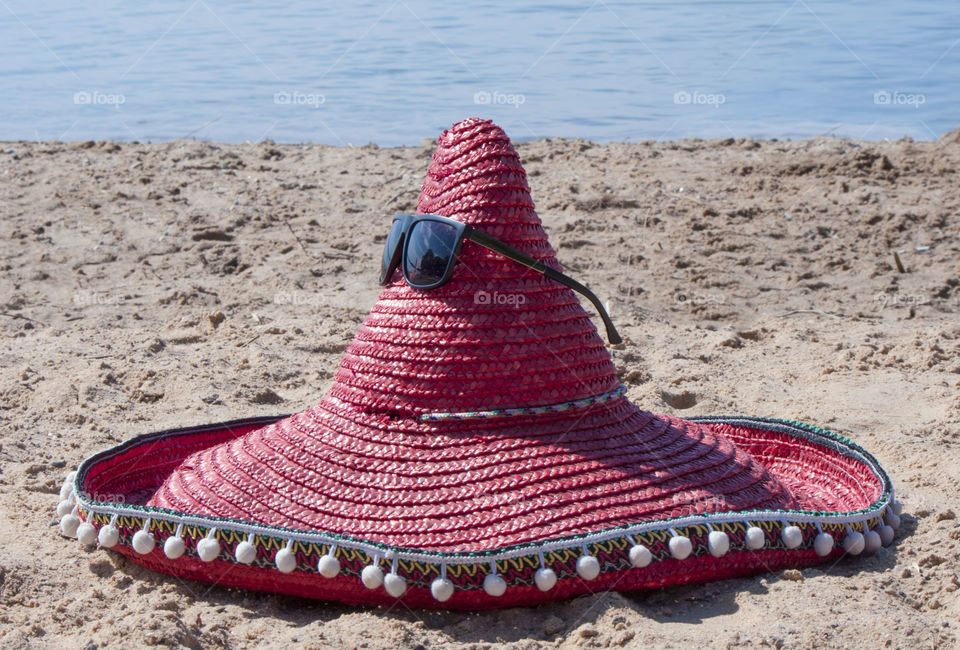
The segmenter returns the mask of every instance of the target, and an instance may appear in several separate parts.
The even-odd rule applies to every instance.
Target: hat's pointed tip
[[[503,129],[491,120],[474,116],[461,120],[442,132],[437,141],[437,148],[434,158],[442,160],[447,159],[451,150],[462,149],[469,141],[499,141],[510,145],[510,140]]]
[[[477,218],[476,210],[488,212],[489,219],[495,212],[500,219],[507,219],[507,214],[498,214],[509,207],[534,209],[525,174],[518,155],[505,131],[491,120],[478,117],[470,117],[454,124],[440,134],[430,167],[421,190],[417,208],[420,213],[434,213],[452,217],[456,214],[467,223]]]
[[[492,120],[475,116],[471,116],[452,125],[445,133],[461,133],[477,129],[479,127],[486,127],[503,132],[503,130],[496,124]]]
[[[482,118],[478,116],[472,116],[454,124],[451,128],[451,130],[457,130],[465,128],[470,128],[478,124],[489,124],[495,126],[497,126],[489,119]]]

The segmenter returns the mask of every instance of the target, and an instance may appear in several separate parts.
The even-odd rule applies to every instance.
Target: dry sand
[[[957,644],[960,537],[956,502],[960,487],[960,204],[957,188],[960,131],[933,142],[874,143],[827,139],[793,142],[734,140],[599,145],[562,139],[518,145],[546,231],[568,269],[602,295],[628,343],[613,353],[630,398],[650,410],[684,414],[744,414],[795,418],[844,432],[876,455],[891,474],[906,512],[894,549],[817,568],[648,593],[591,595],[549,606],[471,614],[359,608],[230,590],[153,574],[103,550],[83,550],[54,527],[56,494],[64,475],[86,456],[135,435],[163,428],[303,409],[321,398],[355,330],[376,298],[377,261],[390,213],[412,209],[433,147],[391,149],[203,143],[0,143],[0,328],[3,334],[0,368],[0,603],[0,647],[137,647],[153,644],[195,647],[554,647],[743,646],[948,647]],[[893,252],[899,250],[905,273],[896,270]]]

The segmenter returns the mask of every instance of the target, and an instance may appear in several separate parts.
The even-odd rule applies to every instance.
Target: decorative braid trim
[[[420,421],[433,421],[475,419],[482,419],[551,413],[559,413],[574,409],[581,408],[609,401],[624,394],[627,388],[621,384],[618,388],[596,396],[556,404],[532,407],[522,407],[490,410],[484,411],[442,412],[424,413],[420,415]]]
[[[849,512],[825,512],[790,510],[762,510],[677,517],[612,528],[593,533],[475,552],[441,552],[392,546],[337,534],[296,530],[225,518],[194,515],[158,508],[97,501],[78,490],[87,472],[97,462],[161,435],[175,435],[184,431],[142,436],[86,460],[64,485],[62,494],[76,502],[72,535],[77,537],[77,525],[91,524],[98,532],[108,525],[115,528],[117,544],[137,547],[135,536],[143,530],[152,537],[147,554],[173,536],[183,539],[186,555],[200,556],[197,545],[206,538],[219,543],[219,554],[201,559],[238,562],[237,547],[242,543],[251,544],[256,552],[250,566],[317,573],[319,560],[328,554],[338,562],[340,574],[366,580],[364,569],[378,569],[382,561],[407,586],[430,588],[436,580],[450,580],[457,591],[487,589],[487,578],[500,576],[507,586],[533,585],[539,568],[552,569],[558,579],[577,577],[591,579],[578,560],[588,556],[596,560],[601,574],[642,567],[651,562],[717,553],[713,533],[725,534],[728,547],[716,557],[731,551],[801,551],[815,548],[822,557],[841,550],[856,554],[863,550],[866,536],[885,532],[881,528],[898,525],[900,504],[894,498],[890,479],[870,453],[838,434],[794,421],[741,417],[703,417],[690,419],[706,423],[721,423],[782,433],[817,443],[865,463],[882,482],[882,495],[866,509]],[[679,536],[690,541],[691,552],[680,556],[670,541]],[[763,545],[756,544],[757,533],[750,532],[754,541],[748,545],[748,533],[752,528],[761,530]],[[188,429],[190,434],[225,426]]]

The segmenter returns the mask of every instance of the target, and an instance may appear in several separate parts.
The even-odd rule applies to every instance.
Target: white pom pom
[[[57,516],[61,518],[71,513],[75,504],[74,500],[63,500],[58,503],[57,508]]]
[[[83,522],[78,525],[76,532],[77,539],[85,546],[92,546],[96,544],[97,540],[97,530],[90,522]]]
[[[382,569],[378,566],[373,565],[369,565],[362,570],[361,579],[364,585],[369,589],[373,590],[378,588],[383,584],[384,576]]]
[[[683,560],[690,556],[692,552],[692,543],[689,538],[681,536],[675,536],[670,539],[668,544],[672,557],[678,560]]]
[[[887,510],[884,516],[884,522],[889,526],[896,530],[900,527],[901,521],[899,515],[895,514],[891,509],[887,509]]]
[[[220,543],[216,538],[206,537],[197,542],[197,546],[196,549],[198,557],[205,562],[210,562],[218,558],[221,551],[221,547]]]
[[[255,561],[257,554],[256,548],[250,542],[245,540],[237,544],[234,555],[237,562],[247,565],[251,564]]]
[[[297,559],[291,549],[285,547],[277,552],[275,558],[275,563],[278,570],[285,574],[293,572],[296,568],[297,564]]]
[[[73,494],[73,487],[72,483],[64,483],[61,488],[59,492],[59,500],[69,500],[74,499]]]
[[[782,540],[788,549],[794,549],[800,547],[803,542],[803,534],[799,527],[791,525],[784,528],[781,534]]]
[[[142,555],[148,554],[153,551],[155,544],[154,536],[146,530],[139,530],[134,535],[132,539],[132,546],[136,552]]]
[[[631,565],[636,568],[643,568],[650,564],[652,560],[652,553],[645,546],[639,545],[635,545],[630,548],[629,554]]]
[[[764,532],[760,527],[752,526],[746,530],[745,543],[746,547],[750,550],[757,550],[762,549],[765,545],[765,536]]]
[[[579,576],[585,580],[593,580],[599,576],[601,568],[598,559],[594,556],[588,555],[584,555],[577,559],[576,570]]]
[[[834,546],[834,538],[829,534],[821,531],[814,540],[814,549],[817,555],[821,557],[824,557],[830,554]]]
[[[548,591],[556,585],[557,581],[557,575],[552,569],[546,568],[540,568],[535,573],[534,579],[537,586],[541,591]]]
[[[321,557],[318,562],[318,572],[326,578],[334,578],[339,574],[341,567],[340,563],[336,558],[328,554]]]
[[[493,597],[500,597],[505,593],[507,586],[505,580],[498,575],[492,574],[488,574],[484,580],[483,587],[487,594]]]
[[[865,542],[864,537],[860,532],[852,531],[847,534],[844,540],[843,545],[846,552],[852,555],[858,555],[864,550]]]
[[[878,527],[878,532],[883,546],[888,546],[892,544],[895,536],[895,532],[893,528],[888,525],[884,524]]]
[[[880,535],[875,530],[869,530],[863,535],[864,539],[864,554],[871,555],[877,552],[882,545]]]
[[[113,548],[119,541],[119,530],[112,524],[109,523],[101,528],[98,534],[98,540],[101,547],[108,548]]]
[[[436,578],[431,584],[431,593],[436,600],[440,602],[446,602],[451,598],[454,592],[454,585],[449,579],[443,578]]]
[[[725,532],[719,531],[711,531],[708,536],[708,544],[709,552],[715,557],[721,557],[727,553],[730,545],[728,536]]]
[[[68,514],[60,519],[60,529],[62,534],[68,537],[76,537],[78,527],[80,523],[80,518],[73,514]]]
[[[902,513],[902,502],[894,498],[890,503],[889,507],[895,515],[900,516]]]
[[[406,590],[406,581],[400,576],[391,572],[384,577],[384,587],[387,593],[394,598],[398,598],[402,596]]]
[[[237,545],[237,546],[233,551],[233,557],[235,557],[240,564],[253,564],[253,561],[257,559],[257,547],[255,546],[245,539]]]
[[[171,536],[166,539],[164,543],[163,550],[165,555],[168,559],[175,560],[183,556],[186,550],[186,546],[184,541],[181,537]]]

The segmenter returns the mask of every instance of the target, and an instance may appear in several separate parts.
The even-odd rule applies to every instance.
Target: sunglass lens
[[[391,266],[395,257],[397,246],[402,234],[402,222],[396,218],[392,224],[386,240],[382,256],[379,283],[383,284],[389,280],[388,275],[392,273]]]
[[[450,263],[457,242],[458,232],[457,228],[450,224],[428,220],[415,223],[409,232],[404,261],[404,271],[409,284],[418,287],[430,287],[439,283],[443,278]]]

